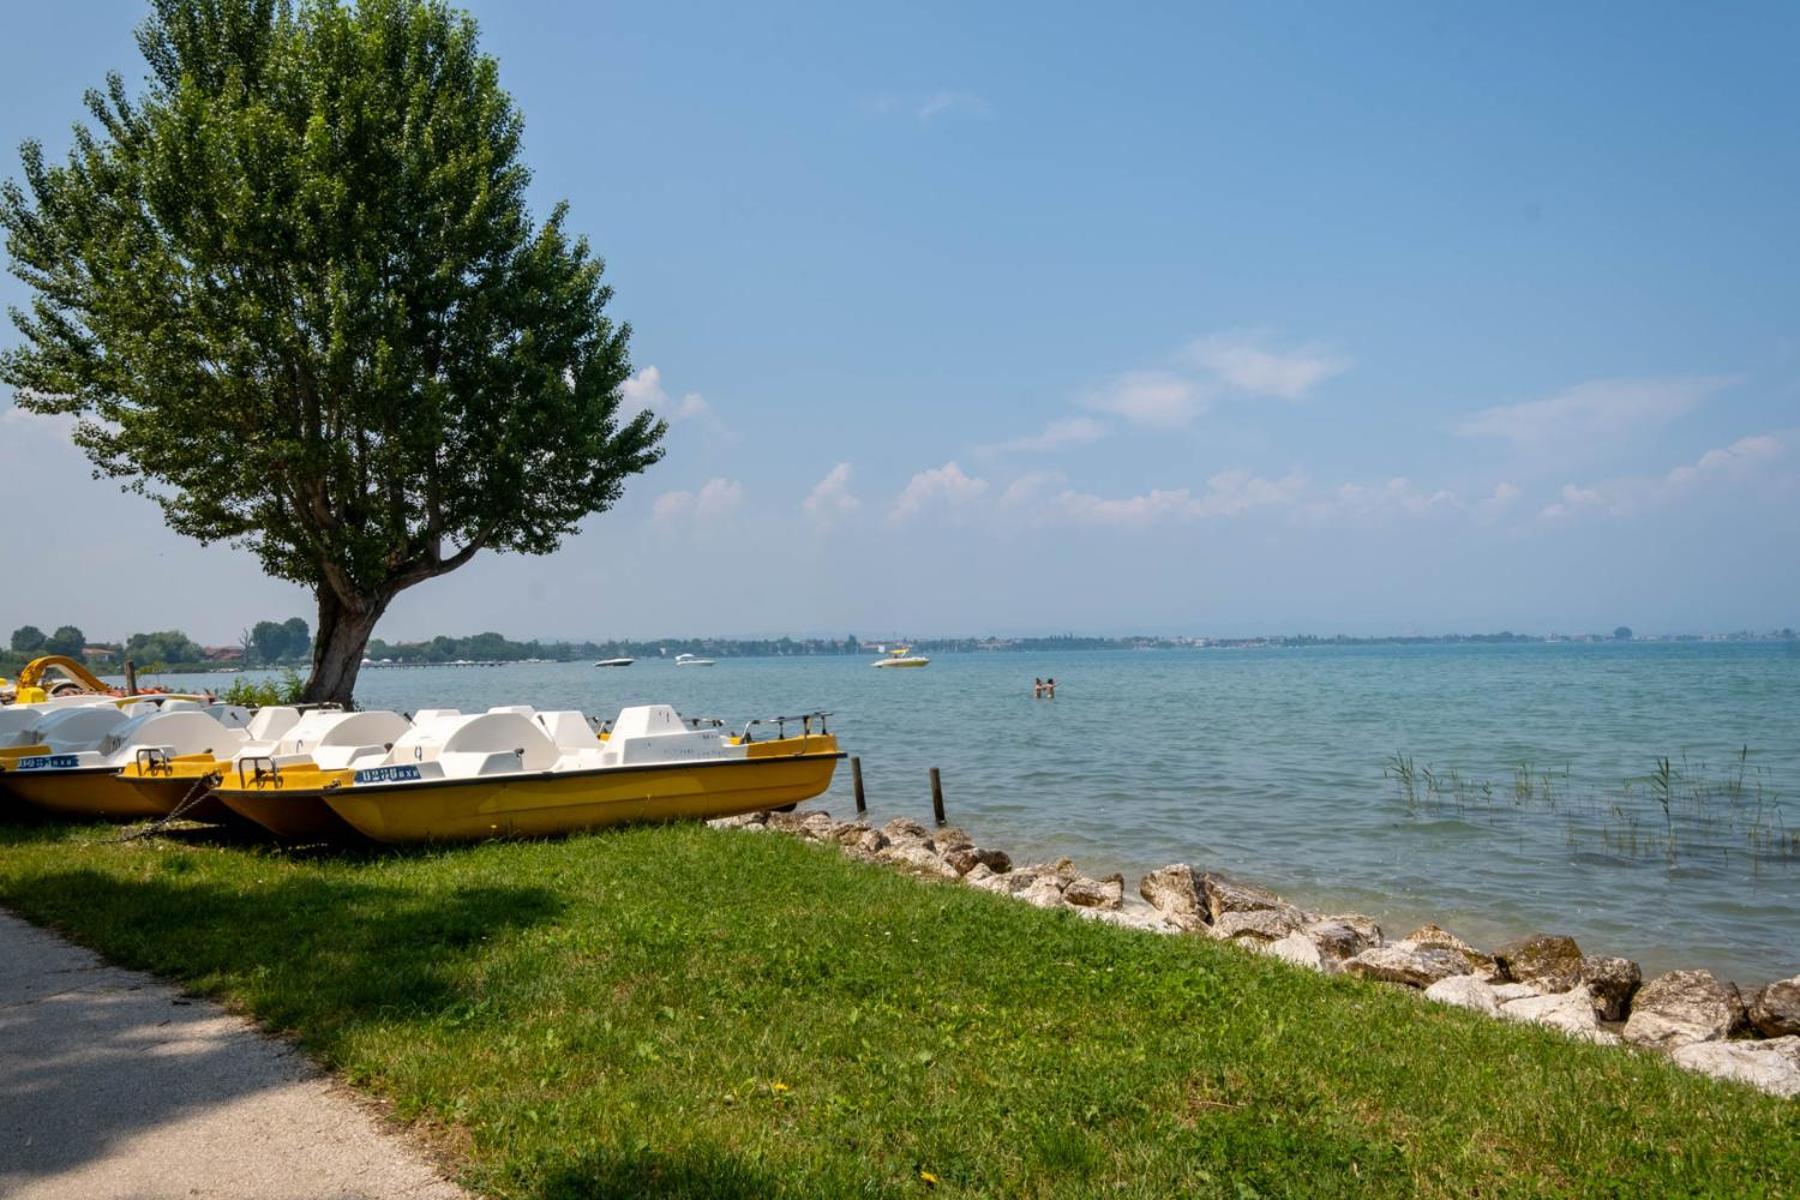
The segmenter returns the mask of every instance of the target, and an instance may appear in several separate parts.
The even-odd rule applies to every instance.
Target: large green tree
[[[269,573],[312,589],[319,611],[306,699],[349,701],[367,638],[398,592],[462,566],[483,549],[541,554],[619,498],[626,480],[659,459],[663,425],[649,413],[621,414],[629,329],[604,315],[611,293],[585,240],[566,232],[564,205],[536,224],[525,201],[529,173],[520,160],[521,121],[468,17],[432,0],[155,0],[137,39],[151,70],[136,96],[116,74],[86,100],[96,126],[78,128],[67,161],[54,165],[35,141],[23,145],[23,179],[0,192],[11,269],[34,293],[29,313],[13,311],[24,343],[0,357],[0,375],[27,410],[79,414],[76,439],[101,472],[157,499],[173,529],[204,541],[229,540],[253,549]]]

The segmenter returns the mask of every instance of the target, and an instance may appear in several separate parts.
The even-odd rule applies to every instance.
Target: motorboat
[[[687,722],[667,704],[625,707],[602,735],[582,713],[501,706],[473,716],[443,709],[415,714],[412,726],[379,761],[329,768],[316,763],[255,762],[219,781],[218,796],[241,811],[246,798],[280,796],[280,803],[322,802],[358,832],[381,842],[462,842],[504,837],[554,836],[626,823],[715,818],[787,806],[825,792],[842,754],[821,713],[775,719],[776,736],[757,738],[758,721],[733,736],[713,722]],[[801,732],[790,737],[787,727],[797,722]]]
[[[878,668],[916,668],[928,666],[931,660],[926,656],[914,654],[909,646],[897,646],[886,652],[885,656],[875,661],[872,665]]]
[[[129,717],[106,733],[89,749],[59,748],[54,741],[0,765],[0,789],[39,808],[61,814],[95,818],[161,817],[194,798],[195,779],[156,772],[150,764],[202,757],[208,763],[250,739],[251,712],[238,706],[216,705],[205,707],[180,701]],[[226,810],[215,806],[196,809],[196,819],[229,819]]]
[[[412,725],[409,719],[395,712],[378,710],[347,712],[335,707],[302,710],[284,707],[259,708],[248,729],[250,736],[231,756],[211,759],[146,755],[121,772],[122,779],[143,789],[162,789],[167,781],[185,779],[191,787],[205,778],[207,795],[193,797],[194,806],[181,813],[202,821],[221,812],[248,820],[281,838],[308,841],[355,839],[355,832],[326,806],[313,800],[294,801],[279,791],[242,791],[220,795],[215,788],[223,779],[280,765],[311,765],[327,769],[352,769],[383,758]]]
[[[673,664],[678,667],[710,667],[716,665],[716,660],[698,657],[690,653],[677,654]]]
[[[598,660],[594,663],[594,667],[603,667],[607,668],[632,666],[635,660],[630,657],[621,657]]]

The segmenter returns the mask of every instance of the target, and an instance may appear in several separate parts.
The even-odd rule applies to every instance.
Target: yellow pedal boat
[[[219,783],[217,794],[226,804],[253,815],[252,800],[291,806],[321,803],[363,835],[382,842],[463,842],[505,837],[554,836],[626,823],[713,818],[792,805],[826,791],[841,754],[820,713],[784,719],[776,738],[753,740],[753,722],[740,737],[684,721],[667,705],[625,708],[602,740],[582,714],[504,707],[481,714],[420,712],[409,730],[377,764],[336,769],[245,759]],[[787,721],[801,723],[799,736],[785,737]]]
[[[91,746],[60,748],[53,742],[0,762],[0,790],[47,812],[87,818],[130,819],[164,816],[186,800],[199,800],[195,778],[175,774],[173,764],[210,764],[214,758],[248,739],[249,712],[228,705],[204,709],[189,703],[179,708],[169,704],[123,720]],[[201,800],[188,813],[198,820],[230,819],[230,813],[219,805]],[[72,724],[77,718],[65,715],[58,724]]]

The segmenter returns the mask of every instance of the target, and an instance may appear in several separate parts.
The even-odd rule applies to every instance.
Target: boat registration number
[[[418,767],[409,765],[400,765],[365,769],[357,771],[354,778],[356,784],[370,784],[419,781],[422,777]]]
[[[76,755],[26,756],[18,760],[17,770],[22,771],[51,769],[58,770],[75,768],[80,763]]]

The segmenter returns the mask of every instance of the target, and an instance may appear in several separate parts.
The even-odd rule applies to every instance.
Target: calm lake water
[[[1430,919],[1482,945],[1538,929],[1574,934],[1586,950],[1633,956],[1650,971],[1703,965],[1748,983],[1800,973],[1800,659],[1795,643],[1636,643],[941,655],[926,670],[871,670],[868,658],[724,659],[713,669],[681,669],[650,659],[621,670],[578,664],[364,670],[358,703],[400,709],[527,703],[609,716],[625,705],[660,701],[737,726],[750,717],[827,708],[845,749],[862,757],[872,818],[930,817],[927,768],[941,766],[950,819],[1021,862],[1070,854],[1088,873],[1140,873],[1178,859],[1263,882],[1311,908],[1372,913],[1394,937]],[[853,811],[847,767],[820,804],[845,817]],[[1041,673],[1059,680],[1055,701],[1033,700],[1030,680]]]

